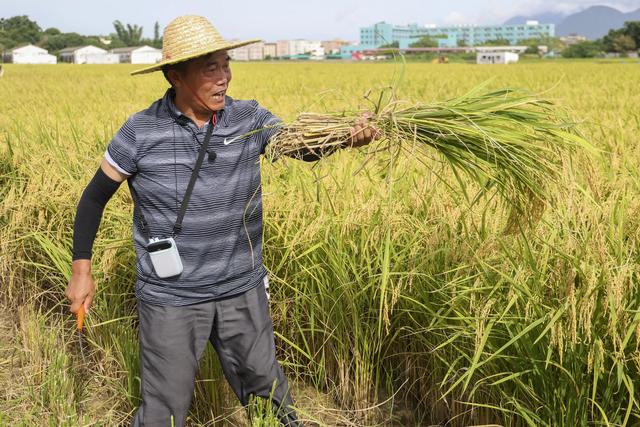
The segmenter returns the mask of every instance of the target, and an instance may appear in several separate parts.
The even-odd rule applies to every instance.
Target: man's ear
[[[171,70],[168,70],[167,74],[173,86],[178,87],[182,85],[181,75],[178,70],[174,69],[169,69]]]

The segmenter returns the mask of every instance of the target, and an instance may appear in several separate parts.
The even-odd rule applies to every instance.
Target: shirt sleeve
[[[122,126],[109,143],[104,154],[106,160],[115,168],[120,172],[127,175],[132,175],[137,171],[136,160],[136,135],[131,116]]]
[[[283,124],[282,120],[263,107],[258,105],[256,112],[256,117],[254,125],[254,130],[260,130],[255,134],[261,149],[261,154],[264,154],[268,143],[273,136],[277,134]]]

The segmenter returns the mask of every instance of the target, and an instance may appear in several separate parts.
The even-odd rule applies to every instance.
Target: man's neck
[[[180,112],[194,121],[198,128],[203,127],[211,118],[211,112],[203,109],[199,106],[195,106],[189,103],[189,100],[183,98],[179,96],[177,92],[174,92],[175,94],[173,101],[177,108]]]

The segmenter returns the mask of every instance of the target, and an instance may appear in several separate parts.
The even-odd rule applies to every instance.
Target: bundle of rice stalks
[[[463,175],[479,185],[482,193],[494,188],[512,208],[505,232],[514,232],[523,219],[530,221],[538,219],[549,197],[548,184],[557,180],[562,169],[562,162],[577,147],[589,147],[565,112],[550,102],[523,90],[507,89],[484,93],[481,86],[460,97],[432,104],[410,104],[393,100],[378,108],[369,118],[369,123],[379,129],[380,138],[387,149],[397,148],[414,153],[413,158],[420,160],[415,154],[416,149],[434,150],[453,170],[458,183],[464,188],[466,184]],[[283,155],[295,156],[300,153],[314,153],[320,155],[349,144],[351,128],[362,112],[342,112],[338,113],[302,113],[294,121],[283,126],[270,143],[270,154],[275,157]]]

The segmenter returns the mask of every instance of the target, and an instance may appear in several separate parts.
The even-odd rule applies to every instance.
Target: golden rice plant
[[[485,85],[479,85],[464,95],[441,102],[428,104],[391,100],[383,105],[379,102],[373,115],[369,116],[370,123],[379,131],[387,149],[398,147],[406,152],[422,151],[426,155],[431,148],[451,167],[460,185],[464,188],[463,175],[478,184],[483,192],[494,188],[512,208],[505,232],[517,231],[521,219],[538,220],[549,197],[547,183],[555,181],[560,176],[562,159],[579,147],[590,147],[585,139],[580,135],[574,122],[568,118],[568,114],[546,99],[519,89],[508,88],[489,92],[482,92]],[[284,155],[298,157],[303,153],[326,154],[350,142],[352,125],[363,112],[345,111],[321,113],[302,113],[293,121],[283,126],[270,144],[270,155],[274,158]]]

